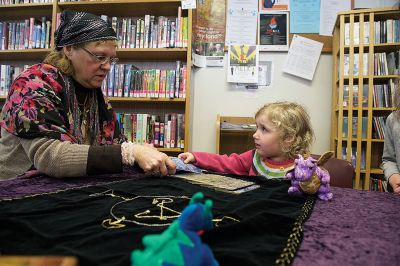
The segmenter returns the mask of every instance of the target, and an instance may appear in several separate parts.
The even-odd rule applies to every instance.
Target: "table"
[[[231,196],[221,196],[210,190],[192,185],[183,185],[176,180],[147,177],[136,171],[125,171],[123,175],[100,176],[65,180],[46,177],[19,179],[0,182],[0,225],[6,229],[1,232],[0,251],[3,255],[12,254],[13,249],[21,255],[74,255],[85,265],[95,265],[84,252],[84,247],[91,247],[87,252],[106,265],[127,265],[129,261],[129,251],[141,247],[139,243],[144,234],[163,231],[162,229],[146,228],[143,232],[130,225],[120,231],[101,228],[101,224],[105,219],[103,209],[109,210],[117,198],[107,197],[105,192],[111,188],[116,189],[115,195],[123,196],[132,195],[132,191],[146,191],[173,194],[184,186],[188,194],[197,190],[201,190],[215,201],[215,211],[217,216],[221,214],[241,219],[244,226],[226,220],[227,226],[217,227],[203,236],[203,240],[210,245],[221,265],[270,265],[288,242],[287,234],[292,229],[294,222],[302,215],[301,207],[305,206],[308,198],[289,198],[285,191],[290,184],[265,184],[266,190],[242,194],[240,199],[236,199]],[[304,236],[293,261],[293,265],[399,265],[398,255],[400,244],[400,236],[397,232],[399,216],[400,197],[392,194],[332,187],[334,198],[329,202],[315,201],[314,208],[305,213],[305,218],[309,217],[302,226]],[[59,225],[58,229],[51,234],[36,235],[27,231],[36,221],[45,222],[50,227]],[[17,231],[12,242],[4,235],[9,228]],[[23,201],[29,201],[29,208],[39,207],[39,211],[31,212],[24,208]],[[273,239],[280,243],[276,246],[264,245],[265,239]],[[59,213],[55,217],[45,211],[47,207]],[[58,204],[51,206],[43,205],[43,199]],[[6,243],[16,242],[22,245],[10,246]],[[75,248],[75,253],[67,253],[71,246]],[[186,203],[183,199],[178,205],[183,208]],[[81,216],[84,210],[91,215]],[[249,232],[240,229],[253,228]],[[76,248],[82,246],[82,251],[78,252]],[[86,196],[96,194],[97,198]],[[33,245],[35,241],[43,246]],[[48,254],[44,254],[45,250],[52,251]],[[14,204],[10,210],[6,207]],[[22,246],[31,248],[19,249]]]

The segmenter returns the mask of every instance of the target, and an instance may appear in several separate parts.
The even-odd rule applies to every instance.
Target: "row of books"
[[[352,117],[351,121],[348,120],[350,119],[346,116],[343,117],[342,132],[342,138],[348,138],[348,134],[349,124],[351,128],[351,137],[355,139],[358,135],[358,127],[359,121],[358,117]],[[372,137],[376,139],[384,139],[385,137],[385,126],[386,116],[374,116],[372,119],[373,130],[372,133]],[[362,125],[361,126],[361,137],[366,139],[367,135],[368,119],[367,117],[362,117],[361,120]]]
[[[370,190],[373,191],[384,192],[388,192],[387,185],[388,187],[388,182],[381,176],[372,176],[370,180]]]
[[[380,108],[389,108],[393,107],[394,103],[394,97],[395,93],[399,88],[399,79],[390,79],[384,84],[379,84],[373,85],[373,107]],[[350,94],[352,94],[353,107],[359,107],[359,84],[355,84],[351,93],[349,85],[344,85],[343,90],[343,107],[350,107]],[[368,107],[368,84],[363,84],[362,94],[361,99],[361,107]]]
[[[140,69],[131,64],[113,64],[105,80],[102,85],[103,94],[109,97],[120,97],[141,98],[145,97],[156,98],[186,98],[186,87],[187,67],[177,60],[175,69]]]
[[[49,48],[50,46],[51,21],[44,17],[42,17],[40,21],[32,17],[24,20],[12,21],[0,21],[0,50],[15,50],[28,49],[45,48]]]
[[[54,1],[52,0],[0,0],[0,5],[4,5],[21,4],[39,3],[51,3]]]
[[[384,139],[385,137],[385,122],[387,117],[381,116],[377,116],[379,117],[373,117],[373,137],[377,139]]]
[[[400,20],[389,19],[385,21],[378,21],[374,23],[374,32],[375,44],[384,43],[396,43],[400,42]]]
[[[349,85],[344,85],[343,90],[343,107],[349,107],[350,105],[350,89]],[[358,107],[359,105],[359,88],[358,84],[354,84],[356,85],[353,85],[352,97],[353,103],[353,107]],[[361,107],[367,107],[368,105],[368,84],[363,84],[362,97]]]
[[[347,147],[343,146],[345,147],[342,147],[342,159],[344,160],[348,160],[348,155],[350,160],[350,161],[354,168],[356,168],[357,156],[358,156],[357,152],[357,148],[354,146],[351,147],[351,150],[349,154],[347,151]],[[365,147],[361,147],[360,169],[363,170],[367,169],[366,168],[366,152]]]
[[[373,74],[379,76],[392,75],[396,75],[400,74],[400,50],[387,53],[384,52],[380,53],[374,53],[373,58]],[[354,52],[353,61],[353,76],[357,76],[361,74],[365,76],[369,75],[369,66],[368,68],[369,60],[369,53],[364,53],[362,57],[362,66],[360,63],[360,54]],[[351,59],[349,54],[344,54],[344,64],[343,66],[344,76],[350,76],[350,59]]]
[[[395,83],[391,78],[387,83],[387,84],[374,85],[373,88],[373,107],[382,108],[389,108],[394,106],[394,97],[399,88],[399,80],[395,80]]]
[[[28,68],[28,65],[21,66],[3,65],[0,65],[0,96],[7,96],[10,87],[12,82],[21,72],[27,68]]]
[[[368,70],[368,62],[369,62],[367,53],[364,53],[362,59],[363,61],[362,70],[360,71],[360,56],[358,53],[354,53],[353,60],[353,76],[357,76],[361,74],[359,73],[361,72],[363,76],[367,76],[369,74]],[[343,64],[344,72],[344,76],[349,76],[350,74],[350,55],[348,54],[344,54],[344,66]]]
[[[358,22],[354,22],[353,25],[353,44],[355,45],[359,45],[360,43],[360,38],[362,38],[363,42],[364,46],[365,45],[369,44],[369,39],[370,41],[369,34],[369,27],[370,23],[368,22],[364,22],[363,27],[364,25],[363,32],[363,36],[360,36],[360,23]],[[350,45],[351,40],[350,27],[350,23],[345,23],[344,38],[345,45]]]
[[[157,17],[153,15],[146,15],[143,17],[130,17],[126,18],[116,17],[110,17],[106,15],[101,15],[101,18],[111,24],[116,32],[118,39],[118,48],[186,48],[188,45],[188,17],[182,17],[181,7],[178,6],[177,17],[171,17],[161,16]],[[57,13],[57,27],[60,22],[60,13]]]
[[[374,22],[374,40],[375,44],[384,43],[395,43],[400,42],[400,20],[393,19],[389,19],[384,21],[378,21]],[[360,26],[360,22],[353,22],[353,33],[351,37],[350,30],[350,23],[345,23],[344,38],[345,45],[350,45],[351,39],[353,37],[353,45],[360,45],[360,39],[362,39],[362,43],[367,46],[370,42],[370,23],[371,22],[367,21],[363,23],[363,36],[361,36]]]
[[[374,75],[396,75],[400,74],[400,50],[396,51],[395,51],[388,53],[375,53],[374,56]]]
[[[162,115],[156,115],[136,113],[116,113],[120,123],[121,132],[128,138],[128,140],[138,144],[144,144],[146,143],[154,145],[155,147],[174,148],[179,148],[184,149],[184,114],[171,113]]]
[[[352,117],[351,124],[350,122],[351,129],[351,133],[352,137],[357,137],[359,120],[358,117]],[[342,136],[343,138],[347,138],[348,136],[349,122],[349,118],[346,116],[343,117],[342,130]],[[368,117],[362,117],[361,120],[362,125],[361,126],[361,134],[362,138],[366,138],[367,137]]]

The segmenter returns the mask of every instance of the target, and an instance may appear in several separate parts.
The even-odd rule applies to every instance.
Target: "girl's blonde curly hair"
[[[268,103],[258,110],[255,116],[256,120],[260,116],[266,116],[271,123],[281,131],[281,146],[284,147],[284,152],[288,153],[289,158],[293,158],[299,154],[310,154],[310,147],[314,139],[314,133],[311,124],[309,115],[303,107],[297,103],[284,101],[280,102]],[[284,140],[290,140],[291,146],[284,145]]]

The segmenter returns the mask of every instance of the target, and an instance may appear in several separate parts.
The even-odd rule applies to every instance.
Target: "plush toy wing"
[[[320,156],[320,157],[317,162],[317,165],[320,166],[324,165],[334,154],[334,152],[332,151],[328,151],[326,152]]]

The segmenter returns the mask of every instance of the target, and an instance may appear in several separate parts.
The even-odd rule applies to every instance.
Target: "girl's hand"
[[[184,160],[184,163],[188,164],[189,163],[195,163],[196,161],[196,160],[193,154],[189,152],[184,152],[186,153],[182,153],[178,155],[178,158]]]

